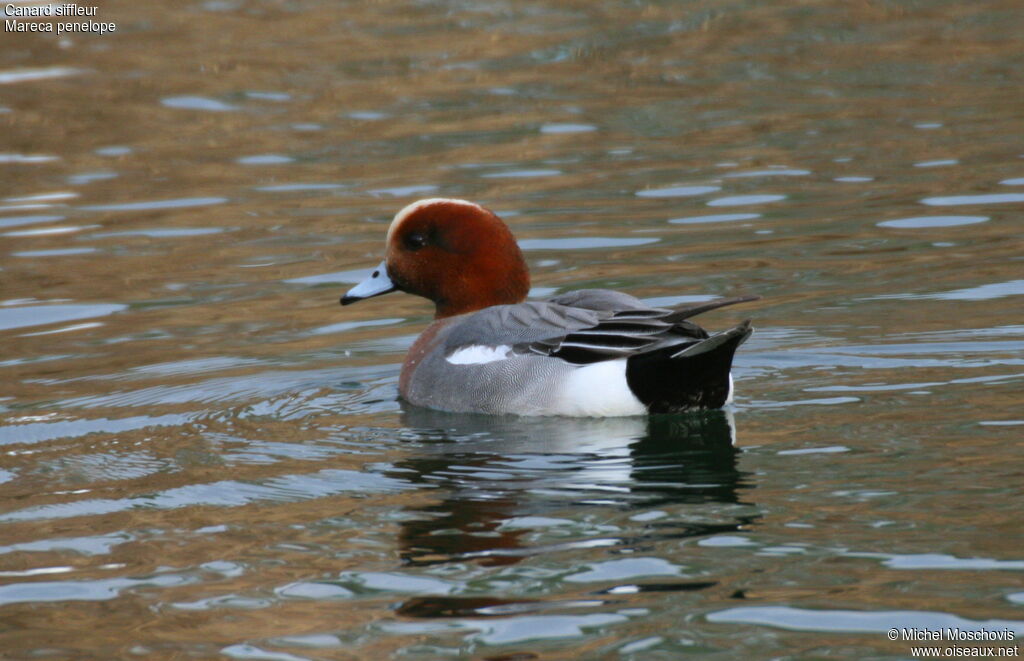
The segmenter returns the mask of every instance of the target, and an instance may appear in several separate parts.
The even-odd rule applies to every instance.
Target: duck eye
[[[423,247],[427,244],[427,238],[422,233],[414,232],[406,235],[403,242],[406,248],[410,250],[415,251]]]

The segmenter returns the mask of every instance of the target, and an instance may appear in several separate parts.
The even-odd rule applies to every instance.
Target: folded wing
[[[632,296],[608,290],[591,289],[577,291],[542,302],[530,302],[492,307],[473,314],[471,323],[463,323],[451,333],[445,343],[448,354],[468,345],[508,345],[515,353],[551,356],[576,364],[587,364],[673,348],[672,354],[683,351],[710,337],[706,331],[687,319],[710,310],[757,299],[753,296],[733,298],[674,308],[651,308]]]

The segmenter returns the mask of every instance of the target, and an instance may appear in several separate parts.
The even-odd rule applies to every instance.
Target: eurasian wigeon
[[[752,296],[719,300],[675,309],[652,308],[633,296],[606,289],[587,289],[565,293],[545,301],[525,301],[530,286],[527,266],[509,227],[490,210],[465,200],[432,198],[414,202],[397,213],[387,232],[385,258],[372,274],[341,297],[342,305],[399,290],[430,299],[436,305],[435,321],[415,340],[401,368],[399,394],[411,404],[448,411],[527,415],[624,416],[721,407],[732,400],[731,365],[735,349],[753,333],[749,321],[711,336],[689,318],[713,309],[758,298]]]

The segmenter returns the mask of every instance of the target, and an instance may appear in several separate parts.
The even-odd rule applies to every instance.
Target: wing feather
[[[705,330],[687,319],[703,312],[759,298],[749,296],[714,301],[682,308],[649,308],[638,299],[619,292],[592,289],[573,292],[542,302],[534,301],[511,305],[494,306],[468,315],[454,327],[445,339],[446,355],[465,345],[509,345],[515,353],[552,356],[577,364],[586,364],[644,353],[668,347],[678,347],[679,352],[709,336]]]

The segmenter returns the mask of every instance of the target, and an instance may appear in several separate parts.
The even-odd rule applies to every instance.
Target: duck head
[[[402,291],[434,301],[436,319],[470,312],[495,305],[520,303],[525,299],[529,289],[529,274],[521,252],[509,228],[491,211],[474,203],[457,199],[431,198],[412,203],[397,213],[387,232],[385,258],[370,275],[340,298],[343,305],[394,291]]]

